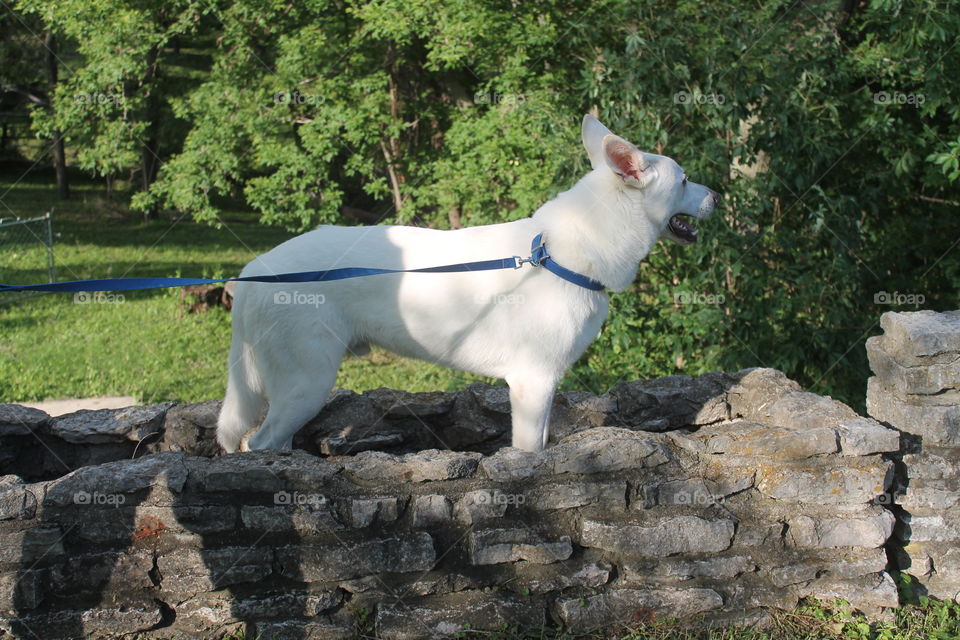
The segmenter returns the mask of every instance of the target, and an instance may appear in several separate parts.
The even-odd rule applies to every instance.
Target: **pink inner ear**
[[[640,167],[638,154],[629,146],[620,142],[616,142],[608,145],[607,150],[607,154],[609,158],[618,171],[625,176],[631,177],[640,182],[640,174],[644,170]]]

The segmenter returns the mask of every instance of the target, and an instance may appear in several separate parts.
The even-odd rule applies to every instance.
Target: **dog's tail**
[[[228,369],[228,382],[226,394],[218,419],[217,440],[227,453],[238,451],[243,436],[255,426],[266,404],[266,399],[263,394],[261,381],[251,348],[243,343],[235,334],[231,344]]]

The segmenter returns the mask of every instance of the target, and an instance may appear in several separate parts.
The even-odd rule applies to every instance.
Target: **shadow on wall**
[[[55,418],[13,405],[0,406],[0,435],[6,476],[0,488],[0,534],[3,538],[0,627],[24,638],[113,636],[144,631],[158,637],[182,632],[217,638],[234,629],[266,638],[353,637],[359,630],[397,639],[447,635],[463,629],[558,624],[576,633],[616,621],[668,616],[713,621],[757,621],[767,607],[791,608],[802,596],[845,597],[869,613],[897,603],[883,548],[894,520],[881,503],[893,465],[879,454],[898,449],[897,435],[835,401],[802,391],[778,371],[754,370],[622,383],[603,396],[574,392],[557,394],[553,415],[554,445],[541,455],[503,447],[510,431],[507,389],[477,385],[456,393],[340,392],[294,441],[302,450],[213,456],[217,402],[86,413]],[[440,442],[460,451],[434,449]]]

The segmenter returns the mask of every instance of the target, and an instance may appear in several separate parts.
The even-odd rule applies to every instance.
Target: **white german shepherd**
[[[218,441],[227,452],[235,452],[270,402],[264,421],[248,443],[250,449],[291,448],[293,435],[325,405],[344,354],[363,352],[372,343],[399,354],[505,380],[510,390],[513,447],[540,452],[547,443],[551,403],[557,382],[597,335],[608,311],[607,294],[574,284],[541,267],[526,265],[521,268],[467,273],[386,274],[339,281],[292,284],[237,283],[233,310],[233,335],[229,358],[229,382],[218,424]],[[243,276],[351,267],[410,269],[530,254],[532,239],[539,233],[554,262],[618,292],[634,281],[639,265],[663,233],[682,245],[696,242],[696,232],[681,216],[708,218],[720,201],[716,192],[687,180],[683,170],[671,158],[645,153],[607,129],[593,115],[584,116],[581,136],[593,170],[526,220],[448,231],[400,226],[345,227],[323,226],[286,242],[246,265]]]

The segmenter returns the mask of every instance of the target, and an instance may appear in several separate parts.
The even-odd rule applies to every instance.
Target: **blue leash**
[[[121,291],[223,283],[232,281],[243,282],[288,283],[323,282],[390,273],[448,273],[521,268],[525,262],[535,267],[541,266],[567,281],[590,290],[599,291],[604,288],[600,282],[565,268],[553,261],[546,251],[545,244],[541,242],[542,234],[538,234],[533,240],[530,258],[522,259],[519,255],[506,258],[415,269],[395,269],[350,267],[327,270],[219,279],[195,278],[122,278],[83,280],[31,285],[0,285],[0,292],[15,291],[74,292]]]

